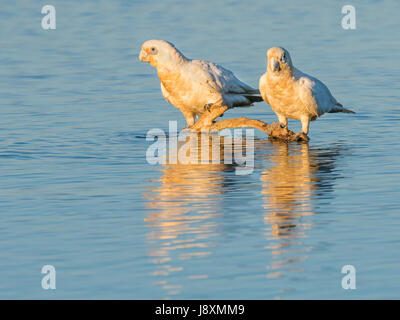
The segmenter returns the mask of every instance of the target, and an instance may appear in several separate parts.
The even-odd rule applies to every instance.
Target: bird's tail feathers
[[[337,105],[338,107],[333,109],[328,112],[329,113],[344,113],[355,114],[355,112],[351,110],[345,108],[339,103],[337,103]]]
[[[252,88],[248,90],[244,93],[249,94],[260,94],[260,93],[259,89],[256,89]]]
[[[244,95],[251,103],[258,102],[262,102],[263,100],[263,98],[261,96],[257,95]]]
[[[224,101],[228,106],[233,107],[248,107],[252,106],[254,102],[259,102],[263,101],[262,97],[258,95],[244,94],[227,94],[225,95],[224,96]]]

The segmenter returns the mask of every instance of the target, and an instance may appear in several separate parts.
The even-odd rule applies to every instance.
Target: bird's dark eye
[[[157,48],[153,47],[150,48],[150,53],[154,55],[157,54],[158,51]]]
[[[286,63],[287,61],[286,53],[284,53],[281,57],[281,59],[280,59],[282,63]]]

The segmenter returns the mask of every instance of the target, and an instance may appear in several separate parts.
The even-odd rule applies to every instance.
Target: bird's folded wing
[[[299,88],[299,96],[302,103],[309,113],[315,116],[319,116],[321,114],[319,109],[318,100],[320,100],[319,97],[322,93],[314,86],[316,85],[315,81],[314,81],[308,77],[302,77],[298,80]]]
[[[188,72],[192,81],[196,82],[200,85],[212,90],[216,91],[220,93],[242,93],[255,94],[260,92],[258,90],[253,88],[236,78],[232,72],[216,64],[200,60],[192,60],[188,66]]]
[[[301,73],[302,77],[297,81],[300,85],[300,96],[302,101],[307,107],[310,112],[318,116],[330,111],[337,103],[336,99],[334,98],[329,90],[325,84],[319,80],[313,77],[303,73]]]

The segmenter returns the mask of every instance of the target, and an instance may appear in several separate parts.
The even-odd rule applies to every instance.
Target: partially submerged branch
[[[301,133],[297,134],[290,130],[281,127],[279,123],[273,122],[272,124],[268,124],[262,121],[246,118],[245,117],[234,119],[230,119],[215,121],[215,119],[221,116],[224,112],[228,110],[228,107],[220,104],[214,104],[198,119],[191,129],[198,132],[205,131],[219,131],[230,128],[246,127],[250,127],[258,129],[268,134],[269,137],[273,139],[277,139],[289,142],[294,141],[308,141],[309,137]]]

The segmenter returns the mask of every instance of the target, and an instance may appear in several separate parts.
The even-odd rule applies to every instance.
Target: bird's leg
[[[303,117],[302,119],[301,117],[302,128],[302,132],[306,135],[308,135],[309,130],[309,126],[310,120],[308,117]]]
[[[302,128],[302,130],[296,134],[296,138],[299,140],[303,141],[307,141],[310,139],[308,138],[309,124],[310,120],[309,117],[303,117],[299,120],[301,120]]]
[[[191,112],[186,112],[181,110],[186,120],[187,124],[187,126],[183,129],[190,129],[193,125],[195,122],[195,114]]]
[[[281,128],[283,129],[287,128],[285,129],[288,130],[288,120],[285,116],[281,115],[278,115],[278,117],[279,123]]]

